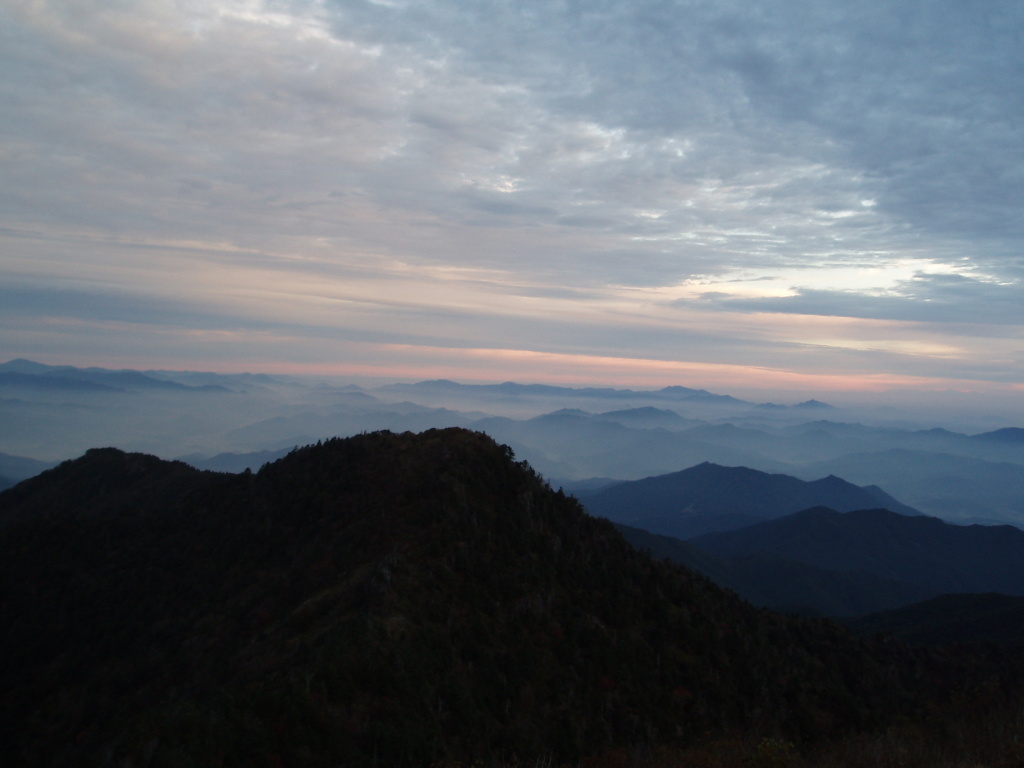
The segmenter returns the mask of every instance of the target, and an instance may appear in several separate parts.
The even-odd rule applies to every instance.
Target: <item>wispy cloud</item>
[[[338,354],[324,339],[394,345],[373,364],[403,369],[402,347],[505,350],[688,364],[768,366],[804,375],[833,371],[1011,380],[1021,371],[1012,338],[1022,327],[1024,144],[1020,140],[1023,9],[1017,2],[868,4],[710,2],[529,2],[245,0],[58,3],[14,1],[0,10],[6,41],[0,48],[0,238],[7,353],[51,358],[74,346],[74,320],[116,325],[82,333],[77,350],[101,357],[115,349],[158,347],[180,360],[203,330],[225,360],[241,347],[310,364]],[[846,322],[841,335],[820,333],[823,317]],[[42,329],[56,317],[69,322],[49,337]]]

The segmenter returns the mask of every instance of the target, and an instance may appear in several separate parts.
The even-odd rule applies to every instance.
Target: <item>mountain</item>
[[[549,397],[554,396],[593,399],[635,399],[639,397],[671,401],[699,401],[733,405],[753,405],[730,396],[715,394],[702,389],[696,389],[680,386],[668,386],[655,391],[608,388],[573,388],[561,386],[507,382],[496,384],[464,384],[442,379],[406,384],[393,384],[380,388],[385,391],[413,394],[419,392],[457,393],[471,396],[483,394],[517,397]]]
[[[303,409],[296,415],[276,416],[228,432],[229,439],[251,443],[261,443],[275,446],[267,452],[279,451],[281,446],[293,447],[314,441],[326,434],[347,435],[376,430],[413,431],[454,426],[466,426],[479,418],[479,414],[466,414],[443,408],[430,408],[407,402],[381,404],[374,399],[364,400],[364,394],[354,398],[347,392],[340,402],[336,399],[332,406]]]
[[[646,406],[641,407],[603,412],[594,417],[598,419],[614,421],[627,426],[651,429],[664,429],[679,430],[695,424],[695,420],[685,419],[673,410]]]
[[[809,404],[759,406],[696,389],[673,387],[657,390],[564,387],[513,383],[472,385],[443,381],[362,388],[350,382],[305,377],[156,370],[122,371],[11,360],[0,365],[0,451],[48,461],[62,460],[96,446],[110,445],[169,458],[282,451],[328,437],[384,429],[399,431],[460,426],[489,432],[557,484],[568,486],[595,477],[630,481],[669,473],[704,462],[792,476],[811,481],[831,474],[861,486],[877,485],[917,510],[959,522],[1009,523],[1024,527],[1024,444],[1019,429],[979,419],[975,435],[928,427],[903,413]],[[0,477],[19,480],[0,466]],[[864,506],[889,506],[883,501]]]
[[[858,634],[866,636],[885,634],[915,645],[948,645],[954,643],[989,643],[1009,647],[1024,648],[1024,597],[989,593],[944,595],[918,604],[843,621]]]
[[[0,371],[0,388],[23,389],[60,392],[67,391],[82,391],[115,392],[124,391],[119,388],[105,383],[65,376],[46,374],[28,374],[15,371]]]
[[[739,530],[704,535],[690,540],[694,546],[720,557],[766,555],[839,571],[865,571],[883,578],[905,582],[929,589],[934,593],[995,592],[1024,596],[1024,531],[1011,526],[958,526],[927,516],[909,517],[881,509],[861,510],[842,514],[830,509],[818,507]]]
[[[854,482],[875,482],[924,512],[956,522],[1003,523],[1024,526],[1024,465],[1006,461],[989,461],[960,454],[894,448],[882,451],[852,454],[835,459],[804,465],[801,474],[840,472]],[[968,445],[1002,444],[998,441],[990,441],[967,438]]]
[[[36,475],[45,470],[54,466],[53,462],[46,462],[22,456],[11,455],[0,452],[0,476],[8,478],[12,485],[23,480]]]
[[[754,605],[782,612],[813,616],[845,617],[860,616],[909,605],[933,596],[934,591],[918,585],[881,576],[865,571],[844,571],[812,565],[767,554],[749,554],[731,558],[717,556],[679,539],[653,534],[637,528],[616,524],[623,536],[638,549],[649,552],[656,557],[669,559],[703,574],[720,586],[731,590]]]
[[[828,410],[834,409],[834,407],[826,403],[813,399],[801,402],[792,407],[794,408],[819,410],[823,409]]]
[[[731,396],[715,394],[702,389],[694,389],[676,385],[665,387],[657,391],[656,395],[667,400],[690,401],[704,401],[727,404],[753,405],[752,404]]]
[[[710,532],[733,530],[819,505],[845,511],[883,505],[903,514],[914,515],[917,511],[900,503],[876,487],[857,487],[833,475],[810,482],[779,474],[771,474],[743,467],[726,467],[706,462],[682,471],[614,485],[583,499],[590,513],[616,522],[680,539],[688,539]]]
[[[1008,427],[972,436],[975,440],[982,441],[1018,445],[1024,445],[1024,428]]]
[[[47,373],[54,367],[22,358],[17,358],[0,364],[0,372],[7,373],[15,373],[31,375]]]
[[[652,467],[660,472],[710,459],[721,462],[741,463],[753,456],[732,448],[721,448],[689,437],[688,433],[662,428],[639,428],[621,421],[579,412],[561,410],[522,420],[495,417],[474,421],[470,426],[512,446],[548,477],[569,481],[598,476],[607,477],[642,477],[649,474]]]
[[[118,392],[135,390],[216,391],[226,392],[231,391],[220,385],[210,384],[193,386],[132,370],[111,370],[93,367],[83,369],[70,366],[49,366],[22,359],[16,359],[0,365],[0,386],[47,390],[72,390]]]
[[[214,475],[197,471],[183,462],[169,462],[143,454],[126,454],[114,448],[90,449],[81,460],[64,462],[3,492],[0,496],[0,529],[21,522],[41,522],[64,517],[72,507],[75,516],[80,518],[103,517],[111,510],[125,510],[148,505],[157,500],[162,504],[173,503],[207,482]]]
[[[1004,434],[1002,430],[973,436],[940,428],[914,429],[817,419],[800,423],[776,424],[738,419],[735,424],[763,432],[760,443],[779,458],[812,468],[817,462],[842,461],[845,457],[889,451],[896,449],[924,454],[946,454],[990,461],[1005,461],[1024,463],[1024,441],[1013,440],[1013,428]],[[748,445],[752,436],[748,432],[737,435],[739,446]]]
[[[289,449],[272,450],[243,453],[228,452],[209,457],[200,454],[186,455],[178,459],[198,469],[220,472],[240,473],[246,470],[255,471],[267,463],[281,458],[288,453]]]
[[[414,434],[370,433],[299,449],[253,473],[219,474],[112,449],[94,449],[0,495],[0,745],[6,765],[279,765],[422,766],[441,763],[576,764],[586,755],[696,742],[727,733],[776,736],[811,744],[862,728],[880,728],[977,683],[986,697],[957,703],[1011,706],[994,694],[1022,676],[1001,673],[980,655],[921,653],[855,638],[833,623],[789,618],[757,610],[688,570],[657,561],[633,549],[608,522],[588,517],[574,500],[556,492],[506,448],[478,433],[451,429]]]

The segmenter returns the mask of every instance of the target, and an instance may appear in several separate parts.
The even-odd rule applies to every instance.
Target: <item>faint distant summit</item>
[[[82,368],[71,366],[51,366],[24,359],[16,359],[0,365],[0,386],[41,391],[66,390],[113,392],[122,392],[145,390],[203,391],[229,392],[227,388],[218,384],[192,386],[161,377],[155,372],[145,373],[129,369],[113,370],[96,367]]]
[[[699,400],[712,401],[722,403],[730,403],[741,404],[745,402],[729,395],[720,395],[701,389],[694,389],[681,386],[676,385],[665,387],[658,391],[658,394],[666,398],[676,400]]]
[[[385,391],[398,392],[436,391],[443,392],[490,393],[512,396],[543,395],[566,395],[575,397],[625,399],[641,397],[673,401],[694,401],[746,405],[746,401],[727,395],[716,394],[702,389],[696,389],[675,385],[656,390],[639,390],[602,387],[590,387],[576,388],[543,384],[525,384],[509,381],[498,384],[465,384],[446,379],[419,381],[411,384],[405,383],[392,384],[381,388]]]
[[[49,371],[52,367],[46,365],[22,358],[16,358],[0,365],[0,371],[24,374],[37,374]]]
[[[1008,427],[980,434],[974,436],[975,439],[992,442],[1012,444],[1024,444],[1024,428]]]
[[[813,399],[790,406],[777,404],[770,402],[761,403],[756,406],[758,409],[773,410],[777,410],[781,411],[791,409],[812,410],[816,409],[821,410],[835,410],[835,406]]]

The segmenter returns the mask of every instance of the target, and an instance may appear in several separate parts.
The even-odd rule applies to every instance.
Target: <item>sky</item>
[[[1018,399],[1024,392],[1024,5],[1017,0],[863,0],[859,2],[716,0],[224,0],[0,0],[0,359],[121,367],[642,386],[695,385],[725,392],[953,392]]]

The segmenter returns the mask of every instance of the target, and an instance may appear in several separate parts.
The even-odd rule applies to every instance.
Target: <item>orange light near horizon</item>
[[[522,383],[543,383],[571,386],[648,388],[655,389],[673,385],[710,389],[719,393],[747,397],[756,392],[789,392],[811,397],[827,393],[939,392],[986,393],[1024,393],[1024,383],[929,377],[897,374],[805,372],[751,365],[563,353],[504,348],[462,348],[346,341],[331,354],[335,361],[317,362],[248,354],[239,349],[237,357],[219,357],[209,354],[184,358],[176,354],[141,356],[136,352],[75,359],[28,355],[39,362],[49,364],[230,373],[258,373],[404,381],[444,378],[469,383],[493,383],[512,380]],[[310,350],[292,349],[295,357],[307,356]],[[274,337],[273,343],[288,341],[282,337]]]
[[[893,374],[811,373],[736,364],[679,361],[545,352],[518,349],[454,348],[386,344],[373,346],[377,358],[381,352],[392,353],[388,361],[355,361],[332,363],[285,363],[278,361],[261,361],[258,372],[320,376],[390,378],[398,380],[454,379],[466,382],[497,382],[513,380],[522,383],[545,383],[574,386],[659,388],[674,385],[725,390],[782,390],[873,393],[894,390],[938,391],[1024,391],[1023,385]],[[248,361],[248,370],[252,370],[252,361]]]

